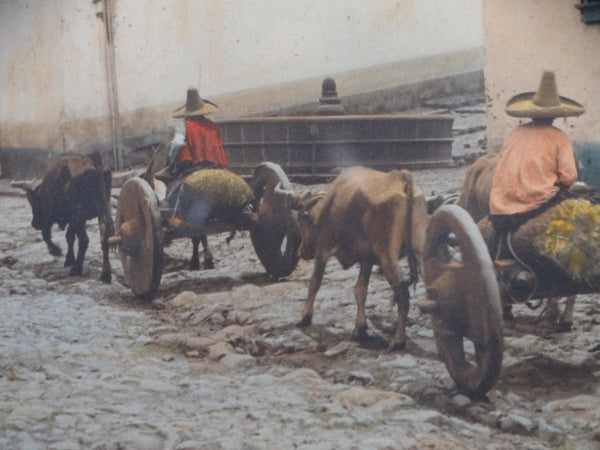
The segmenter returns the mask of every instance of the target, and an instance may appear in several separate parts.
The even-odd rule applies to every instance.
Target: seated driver
[[[554,72],[545,71],[543,75],[537,92],[521,93],[508,101],[506,111],[509,116],[531,118],[531,122],[517,127],[508,137],[499,155],[499,160],[492,183],[489,201],[491,222],[494,230],[490,251],[492,259],[498,259],[504,237],[529,220],[566,198],[566,190],[578,179],[573,148],[569,139],[562,131],[552,125],[554,119],[560,117],[580,116],[585,110],[579,103],[558,95]]]
[[[224,168],[228,166],[228,157],[224,149],[220,131],[217,125],[204,116],[214,111],[218,107],[208,100],[202,99],[195,88],[190,88],[187,92],[186,104],[173,112],[173,118],[184,118],[186,132],[184,145],[177,158],[177,172],[180,173],[192,167],[202,168],[207,167]]]
[[[215,104],[206,99],[202,99],[196,88],[188,88],[186,104],[173,112],[173,118],[185,118],[185,136],[182,146],[176,137],[171,146],[168,166],[155,174],[157,178],[169,185],[178,178],[192,169],[211,168],[226,168],[228,164],[228,157],[225,151],[220,131],[217,125],[204,116],[218,108]]]

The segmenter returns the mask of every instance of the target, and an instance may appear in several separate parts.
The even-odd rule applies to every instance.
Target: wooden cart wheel
[[[432,313],[435,334],[439,354],[459,390],[472,397],[483,396],[496,384],[501,370],[503,346],[501,301],[493,265],[486,246],[475,223],[465,210],[455,205],[447,205],[438,209],[431,218],[427,230],[424,265],[427,297],[422,309]],[[465,342],[465,338],[471,341],[472,345]]]
[[[288,208],[284,201],[274,194],[275,187],[280,184],[282,189],[293,190],[292,186],[284,172],[279,165],[269,162],[265,162],[256,167],[251,181],[257,206],[258,220],[257,224],[250,230],[251,238],[256,254],[270,276],[276,279],[289,275],[296,267],[299,259],[298,250],[301,240],[297,222],[297,213]]]
[[[147,300],[151,300],[155,295],[159,286],[162,273],[163,243],[163,235],[160,212],[158,206],[155,193],[147,182],[137,177],[128,180],[122,187],[117,208],[116,221],[117,236],[123,269],[134,294],[143,297]]]

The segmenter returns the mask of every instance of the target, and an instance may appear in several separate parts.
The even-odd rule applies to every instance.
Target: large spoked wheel
[[[159,286],[162,273],[163,243],[163,236],[160,213],[155,194],[147,182],[137,177],[128,180],[122,187],[117,208],[116,221],[116,242],[119,246],[119,252],[123,268],[133,293],[148,300],[154,298]]]
[[[427,230],[424,265],[428,299],[424,304],[432,314],[435,335],[439,354],[459,390],[472,397],[483,396],[496,385],[502,364],[503,341],[501,304],[499,291],[492,262],[485,244],[475,223],[466,211],[456,205],[447,205],[438,209],[431,218]]]
[[[289,275],[296,267],[299,259],[298,250],[300,243],[300,235],[297,222],[297,213],[291,210],[282,199],[277,197],[274,193],[275,188],[280,184],[280,188],[292,191],[292,186],[284,172],[279,165],[269,162],[265,162],[256,167],[251,181],[257,206],[258,221],[254,227],[250,230],[251,238],[256,254],[270,276],[276,279]]]

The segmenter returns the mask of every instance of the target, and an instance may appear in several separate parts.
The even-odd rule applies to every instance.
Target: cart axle
[[[132,255],[139,251],[141,243],[141,226],[139,220],[133,219],[123,223],[119,228],[119,233],[116,235],[109,238],[108,242],[110,246],[120,246],[123,251],[128,255]]]

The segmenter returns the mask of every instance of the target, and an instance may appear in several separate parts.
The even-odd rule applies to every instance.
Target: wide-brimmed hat
[[[528,92],[516,95],[509,100],[506,107],[506,111],[508,115],[516,117],[541,118],[552,118],[574,116],[579,116],[585,112],[584,107],[576,101],[558,95],[554,72],[548,71],[544,71],[537,92]]]
[[[218,106],[206,99],[202,99],[199,94],[197,89],[193,88],[189,88],[187,91],[187,95],[186,104],[174,111],[172,117],[175,118],[180,118],[204,115],[214,111]]]

